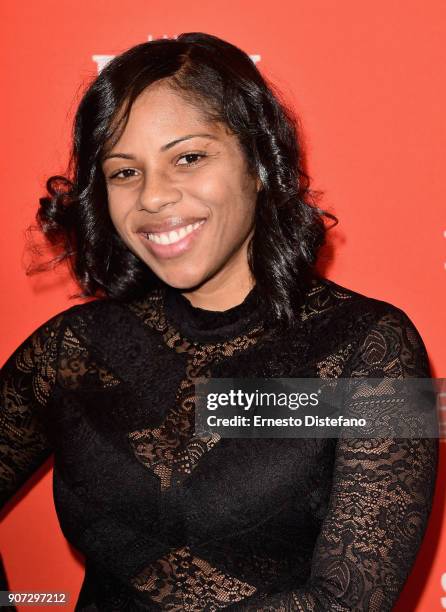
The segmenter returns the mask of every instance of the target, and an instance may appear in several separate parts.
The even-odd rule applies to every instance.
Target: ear
[[[257,192],[261,191],[263,187],[263,184],[260,178],[261,177],[257,177],[256,180],[256,188]]]

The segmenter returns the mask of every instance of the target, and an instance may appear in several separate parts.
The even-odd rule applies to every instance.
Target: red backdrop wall
[[[24,230],[32,221],[48,175],[65,171],[73,112],[84,87],[97,73],[102,55],[113,55],[137,43],[165,35],[171,37],[186,31],[203,31],[225,38],[254,56],[260,70],[281,88],[286,99],[301,117],[306,137],[309,169],[315,188],[325,191],[323,205],[337,215],[341,222],[331,236],[335,257],[324,267],[328,277],[357,291],[390,302],[405,310],[419,329],[431,357],[434,377],[446,377],[446,348],[444,328],[446,237],[444,164],[446,89],[444,78],[446,26],[446,5],[443,0],[363,0],[317,0],[309,3],[302,0],[195,0],[162,2],[103,0],[41,0],[37,2],[3,3],[1,10],[1,130],[3,137],[1,172],[2,239],[0,243],[2,284],[1,317],[1,362],[45,319],[75,303],[67,297],[77,289],[63,267],[56,273],[29,277],[25,276]],[[10,503],[0,533],[10,586],[13,590],[68,591],[75,602],[83,575],[82,560],[67,544],[59,529],[52,501],[51,465],[49,461]],[[396,610],[424,612],[446,609],[446,532],[443,519],[444,509],[445,446],[442,442],[441,469],[431,521],[419,556]]]

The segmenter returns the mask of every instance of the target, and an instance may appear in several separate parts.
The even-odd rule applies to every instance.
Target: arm
[[[328,611],[386,612],[392,609],[411,569],[424,534],[431,508],[437,470],[438,439],[339,439],[337,443],[332,487],[328,512],[323,523],[313,554],[310,580],[300,588],[270,596],[255,596],[227,609],[242,611],[275,611],[324,612]],[[369,330],[350,363],[348,376],[403,378],[431,376],[425,347],[416,329],[404,312],[392,307]]]
[[[45,428],[44,409],[50,397],[56,378],[56,369],[58,337],[63,316],[59,314],[52,318],[38,328],[16,349],[3,366],[0,375],[0,509],[50,455],[52,450]]]
[[[57,342],[62,315],[57,315],[38,328],[16,348],[3,366],[0,373],[0,510],[9,501],[31,475],[39,468],[52,452],[51,445],[46,433],[42,412],[50,396],[56,377]],[[1,559],[0,570],[3,579],[2,588],[8,591],[8,584]],[[15,610],[15,606],[7,609]]]

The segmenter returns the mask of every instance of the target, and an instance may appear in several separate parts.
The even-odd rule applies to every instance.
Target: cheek
[[[216,203],[225,203],[238,199],[245,189],[246,183],[246,178],[241,171],[240,163],[226,161],[219,164],[211,164],[201,172],[198,172],[190,177],[185,183],[198,196]]]
[[[225,176],[222,177],[217,174],[208,172],[209,173],[198,175],[186,184],[183,185],[184,189],[184,195],[187,199],[189,195],[194,199],[200,201],[205,205],[212,208],[220,208],[227,199],[230,192],[230,186]]]
[[[213,247],[217,249],[226,248],[231,244],[234,244],[245,238],[247,234],[252,228],[254,221],[255,203],[252,199],[247,197],[236,190],[231,190],[227,194],[219,203],[215,203],[211,210],[213,221]]]

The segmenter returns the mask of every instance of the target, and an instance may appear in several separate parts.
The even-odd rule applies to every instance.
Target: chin
[[[189,275],[187,273],[181,272],[175,274],[167,275],[159,275],[160,278],[167,284],[174,288],[181,290],[191,290],[199,287],[206,280],[206,276],[197,274],[196,272]]]

